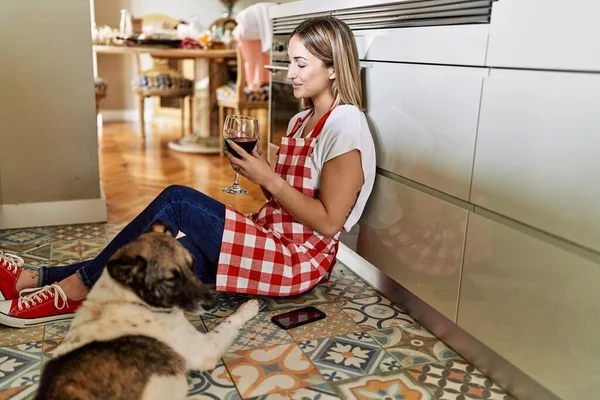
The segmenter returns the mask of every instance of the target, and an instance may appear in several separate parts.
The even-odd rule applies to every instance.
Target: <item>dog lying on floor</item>
[[[68,333],[56,350],[56,357],[44,367],[36,399],[185,399],[187,395],[186,373],[191,370],[201,371],[214,369],[245,323],[258,314],[259,306],[256,300],[248,301],[213,331],[205,334],[198,332],[185,317],[184,312],[199,313],[215,307],[215,297],[194,273],[192,256],[173,236],[163,223],[155,223],[147,233],[117,251],[109,261],[101,277],[89,293],[85,302],[76,313]]]

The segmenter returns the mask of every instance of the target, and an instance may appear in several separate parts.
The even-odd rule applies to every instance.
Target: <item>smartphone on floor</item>
[[[271,321],[283,329],[289,329],[313,322],[323,319],[327,316],[325,313],[315,307],[309,306],[280,314],[272,317]]]

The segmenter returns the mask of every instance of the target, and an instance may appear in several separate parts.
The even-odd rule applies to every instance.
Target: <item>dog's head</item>
[[[153,224],[148,232],[143,234],[137,239],[118,250],[110,259],[107,265],[108,272],[113,279],[128,287],[150,306],[166,308],[177,307],[189,312],[200,312],[212,309],[215,305],[215,296],[200,280],[196,275],[193,268],[194,261],[193,257],[174,237],[170,228],[161,222]]]

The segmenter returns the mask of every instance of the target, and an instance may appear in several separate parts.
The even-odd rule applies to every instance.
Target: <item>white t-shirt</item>
[[[373,187],[376,171],[376,162],[374,142],[364,113],[355,106],[351,105],[336,106],[327,119],[316,141],[310,161],[312,174],[312,180],[315,188],[320,189],[320,175],[323,167],[327,161],[355,149],[360,150],[364,181],[359,197],[350,215],[344,225],[344,230],[349,231],[360,218]],[[288,126],[287,134],[290,134],[298,118],[304,117],[312,111],[306,110],[299,113],[292,118]],[[308,117],[293,138],[306,137],[308,133],[303,130],[308,121]]]

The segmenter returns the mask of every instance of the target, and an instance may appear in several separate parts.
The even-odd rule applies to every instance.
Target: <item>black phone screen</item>
[[[284,329],[288,329],[299,326],[319,320],[325,318],[326,314],[318,309],[314,307],[310,306],[291,311],[277,315],[272,317],[272,322]]]

